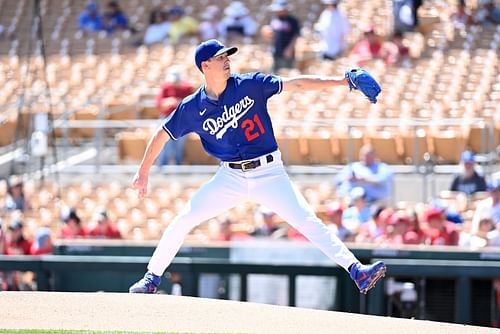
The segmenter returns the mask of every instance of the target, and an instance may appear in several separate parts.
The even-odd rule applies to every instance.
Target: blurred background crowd
[[[338,169],[317,181],[298,179],[296,183],[328,227],[344,241],[382,246],[417,245],[455,245],[472,248],[500,246],[500,174],[499,159],[500,135],[500,87],[498,57],[500,5],[492,0],[426,0],[208,1],[115,1],[39,0],[33,9],[30,1],[1,0],[0,5],[0,145],[2,156],[13,155],[4,165],[0,187],[0,254],[51,254],[53,243],[66,239],[104,239],[155,240],[200,183],[193,178],[153,182],[148,198],[139,201],[126,178],[108,180],[79,176],[62,181],[39,177],[38,170],[58,160],[55,150],[67,157],[100,145],[96,162],[115,165],[136,164],[143,152],[152,126],[133,122],[143,120],[155,125],[174,111],[179,101],[196,90],[202,79],[192,62],[192,51],[200,40],[216,38],[241,49],[232,62],[233,72],[260,71],[286,75],[292,73],[342,75],[347,66],[364,66],[381,81],[383,90],[379,104],[371,105],[360,96],[334,89],[330,92],[278,96],[270,102],[270,111],[276,122],[275,132],[287,165],[310,166],[336,165]],[[263,238],[303,240],[303,236],[266,208],[246,203],[197,227],[188,238],[202,242],[230,241]],[[406,167],[414,168],[414,174],[435,172],[435,166],[449,167],[447,186],[418,201],[405,201],[393,195],[398,184],[395,175]],[[168,144],[158,160],[158,167],[217,164],[201,153],[198,140],[188,137]],[[101,121],[105,132],[98,132],[98,126],[57,127],[57,121]],[[25,147],[28,156],[17,160],[13,157],[17,149]],[[112,127],[117,120],[126,121],[127,129]],[[35,133],[41,134],[41,153],[37,145]]]

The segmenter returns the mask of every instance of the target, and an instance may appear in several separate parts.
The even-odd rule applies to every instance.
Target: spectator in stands
[[[221,19],[221,15],[220,11],[218,7],[214,5],[210,5],[202,12],[200,17],[202,21],[200,22],[199,29],[199,35],[201,40],[216,39],[219,37],[219,27]]]
[[[405,236],[408,231],[409,219],[405,213],[400,211],[394,213],[388,221],[386,228],[386,237],[384,243],[391,245],[403,245],[405,242]]]
[[[6,255],[29,255],[31,249],[32,241],[26,238],[24,234],[24,225],[22,221],[16,218],[9,224],[8,229],[8,233],[6,236]]]
[[[392,191],[393,171],[388,165],[377,160],[376,153],[371,145],[365,145],[359,150],[360,161],[352,163],[344,167],[336,177],[335,181],[337,189],[337,194],[341,197],[347,196],[352,189],[356,187],[361,187],[365,190],[367,203],[370,205],[376,202],[380,204],[388,203]]]
[[[362,39],[356,43],[351,51],[351,57],[353,62],[360,66],[364,66],[367,62],[376,59],[383,59],[382,46],[381,39],[376,33],[373,26],[371,25],[365,29],[364,34]]]
[[[474,234],[478,229],[480,218],[489,215],[492,219],[496,227],[500,224],[500,179],[492,179],[488,184],[487,190],[488,188],[489,197],[479,202],[476,206],[472,221],[471,229],[471,233]]]
[[[462,29],[466,28],[474,23],[473,21],[474,21],[472,16],[469,10],[468,10],[464,0],[459,0],[457,6],[456,10],[452,13],[450,17],[454,27],[457,29]]]
[[[426,231],[426,244],[435,245],[458,245],[459,239],[459,234],[455,224],[446,220],[444,217],[442,210],[433,207],[429,207],[426,211],[424,215],[424,220],[427,224],[425,231]]]
[[[52,247],[53,247],[50,228],[45,227],[39,227],[36,231],[34,240],[31,246],[30,253],[31,255],[35,255],[52,254],[53,250]]]
[[[483,176],[479,175],[475,169],[475,158],[473,152],[469,151],[464,151],[461,155],[462,172],[454,177],[453,181],[450,188],[451,191],[459,191],[464,193],[468,196],[470,196],[477,192],[486,191],[486,182]]]
[[[62,215],[63,226],[62,226],[59,237],[61,239],[76,239],[85,238],[88,236],[88,232],[82,224],[81,219],[74,208],[65,209]]]
[[[344,211],[341,202],[334,202],[328,209],[326,213],[327,217],[325,222],[328,228],[343,241],[350,241],[354,236],[349,229],[345,227],[342,220],[343,212]]]
[[[409,49],[404,43],[403,34],[400,32],[395,32],[392,36],[390,40],[384,43],[383,44],[381,52],[381,55],[387,65],[394,65],[401,64],[405,61],[409,59]]]
[[[106,208],[98,208],[95,213],[93,219],[94,217],[92,224],[89,228],[88,238],[93,238],[118,239],[123,238],[117,226],[113,223],[109,217]]]
[[[79,28],[85,31],[90,32],[97,32],[105,29],[104,21],[102,16],[99,12],[97,4],[94,2],[89,2],[86,6],[85,10],[80,14],[79,19]]]
[[[186,15],[184,8],[177,6],[171,7],[168,13],[171,24],[168,34],[169,36],[169,41],[173,44],[177,44],[183,38],[190,36],[195,36],[198,32],[198,21],[192,17]]]
[[[398,32],[405,32],[414,31],[418,24],[418,9],[422,4],[424,0],[394,0],[393,2],[394,30]]]
[[[221,21],[219,27],[219,32],[221,37],[225,39],[233,37],[249,37],[254,36],[257,31],[258,26],[256,22],[249,14],[249,10],[242,2],[238,1],[233,1],[224,11],[225,17]]]
[[[23,212],[30,209],[31,205],[29,201],[26,197],[24,193],[24,185],[21,176],[13,176],[9,179],[7,195],[5,199],[4,205],[6,210],[11,211],[19,210]]]
[[[357,234],[359,230],[360,226],[368,222],[371,218],[371,213],[366,201],[366,193],[364,188],[358,186],[351,189],[349,193],[349,207],[345,209],[342,215],[342,224],[353,234]]]
[[[166,79],[166,82],[162,84],[156,99],[156,104],[160,114],[160,118],[163,120],[169,116],[177,107],[182,100],[183,99],[194,92],[194,86],[182,78],[181,70],[177,67],[173,66],[170,69]],[[176,165],[182,164],[184,156],[184,149],[186,140],[186,136],[175,140],[168,141],[158,158],[159,166],[167,165],[172,157]]]
[[[474,233],[470,233],[462,232],[460,235],[459,244],[460,246],[469,247],[475,248],[488,246],[490,243],[490,239],[492,239],[492,235],[489,233],[495,230],[492,218],[487,212],[485,216],[480,217],[477,231]]]
[[[110,1],[107,5],[107,9],[104,14],[104,21],[105,29],[109,32],[107,33],[112,33],[117,30],[125,30],[129,29],[129,26],[127,17],[121,8],[117,1]]]
[[[255,228],[250,234],[256,237],[266,237],[270,236],[278,230],[278,227],[275,223],[275,213],[271,211],[267,208],[262,206],[257,208],[254,214]]]
[[[3,227],[3,222],[0,217],[0,255],[4,255],[7,254],[7,247],[5,233]]]
[[[391,208],[387,208],[383,206],[374,206],[372,217],[366,224],[361,225],[359,232],[356,236],[355,241],[358,242],[379,243],[383,241],[387,237],[386,234],[387,229],[386,228],[389,223],[390,219],[394,213]]]
[[[294,68],[295,64],[295,48],[297,39],[300,34],[300,27],[298,19],[290,13],[290,6],[286,0],[275,0],[271,5],[270,10],[275,14],[270,23],[270,27],[272,31],[272,44],[273,66],[272,71],[276,73],[278,70],[286,68]]]
[[[480,2],[476,16],[477,17],[476,21],[483,25],[496,25],[500,24],[500,7],[496,4],[494,0],[485,0]]]
[[[322,0],[322,2],[325,6],[325,8],[322,12],[315,26],[315,30],[319,33],[321,39],[320,50],[322,59],[333,60],[341,56],[344,51],[347,47],[347,43],[346,39],[350,29],[349,23],[346,17],[342,14],[338,8],[338,4],[340,0]]]
[[[150,14],[149,24],[144,35],[143,39],[144,45],[151,45],[162,42],[167,39],[171,24],[168,19],[168,14],[162,10],[154,9]]]
[[[421,227],[420,221],[417,212],[412,208],[407,210],[406,215],[408,219],[407,231],[404,236],[404,241],[403,239],[404,244],[422,244],[425,240],[425,234]]]

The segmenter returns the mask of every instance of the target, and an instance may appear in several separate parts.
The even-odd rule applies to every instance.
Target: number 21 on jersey
[[[248,119],[244,120],[241,124],[241,128],[245,129],[245,135],[247,139],[247,141],[251,141],[255,139],[260,136],[260,135],[265,133],[265,129],[262,124],[257,114],[255,114],[253,118],[254,119]],[[257,125],[257,128],[254,126]]]

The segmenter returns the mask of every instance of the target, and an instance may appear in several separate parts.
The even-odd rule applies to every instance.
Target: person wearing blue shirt
[[[91,32],[97,32],[104,29],[103,19],[101,15],[98,10],[97,3],[91,2],[86,5],[85,11],[80,14],[79,19],[79,28]]]
[[[107,5],[107,9],[104,15],[105,27],[109,34],[117,30],[124,30],[128,29],[128,20],[125,14],[122,10],[119,5],[116,1],[110,1]]]
[[[200,223],[223,213],[242,202],[253,200],[279,215],[348,272],[362,293],[366,293],[385,273],[385,264],[380,261],[370,265],[362,265],[345,245],[316,215],[314,211],[290,180],[283,165],[267,107],[267,100],[282,91],[299,92],[349,85],[345,78],[308,75],[284,78],[274,75],[260,73],[232,74],[229,56],[237,52],[237,47],[225,47],[221,42],[212,39],[199,44],[195,53],[195,62],[206,82],[191,95],[183,99],[176,109],[154,133],[148,144],[143,158],[131,185],[137,189],[139,197],[146,196],[149,170],[168,140],[176,140],[192,132],[198,134],[205,150],[211,155],[221,160],[220,166],[213,178],[201,186],[165,230],[148,264],[148,270],[142,279],[130,287],[130,293],[155,293],[164,272],[181,246],[186,234]]]
[[[386,164],[377,160],[376,153],[371,145],[366,145],[361,148],[359,155],[360,161],[352,163],[344,167],[335,178],[335,182],[337,189],[337,193],[340,197],[344,197],[348,196],[351,190],[356,187],[362,187],[365,191],[366,199],[369,204],[379,203],[380,204],[388,204],[392,192],[393,172],[391,168]]]

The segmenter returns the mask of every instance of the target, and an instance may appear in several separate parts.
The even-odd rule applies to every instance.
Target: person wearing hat
[[[31,255],[35,255],[52,254],[53,250],[52,238],[50,229],[47,227],[39,227],[36,231],[34,241],[32,244],[30,252]]]
[[[256,22],[249,14],[249,10],[242,2],[238,1],[233,1],[224,11],[225,17],[221,21],[219,27],[219,33],[221,37],[225,39],[233,37],[247,37],[254,36],[257,31],[258,26]]]
[[[9,179],[8,186],[7,194],[5,198],[4,207],[7,211],[19,210],[23,212],[31,208],[31,205],[24,192],[24,187],[22,177],[15,175]]]
[[[273,63],[272,70],[275,74],[281,69],[287,69],[294,68],[295,64],[295,48],[297,39],[300,35],[300,26],[299,21],[295,16],[290,13],[290,6],[286,0],[275,0],[270,6],[269,8],[274,14],[269,25],[272,32],[272,49]]]
[[[176,140],[194,131],[198,135],[204,148],[208,153],[221,161],[216,173],[194,193],[186,205],[166,228],[150,260],[144,277],[130,287],[130,293],[155,293],[161,281],[161,277],[180,248],[186,235],[198,224],[217,216],[238,205],[250,200],[265,206],[290,224],[340,266],[346,270],[361,292],[366,293],[384,276],[386,268],[382,260],[370,265],[363,265],[338,237],[329,230],[291,182],[284,166],[274,133],[271,117],[267,108],[268,99],[284,91],[299,93],[309,90],[331,89],[336,86],[344,86],[346,93],[348,84],[345,78],[315,75],[305,75],[286,78],[261,72],[239,74],[231,73],[231,62],[229,57],[238,51],[238,47],[227,47],[216,39],[201,42],[195,49],[194,62],[204,78],[204,84],[191,95],[183,100],[172,114],[152,135],[132,183],[140,198],[146,196],[150,169],[165,144],[170,140]]]
[[[450,189],[452,191],[457,191],[465,193],[468,196],[470,196],[477,192],[482,192],[487,190],[487,187],[485,179],[483,176],[479,175],[475,169],[475,159],[473,151],[464,151],[461,155],[461,162],[462,172],[456,175],[453,180]]]
[[[18,219],[13,219],[8,227],[8,232],[6,236],[6,255],[29,255],[31,249],[32,241],[28,239],[24,236],[24,225],[22,221]]]
[[[79,28],[85,31],[90,32],[97,32],[102,30],[105,28],[103,18],[99,12],[97,4],[94,2],[89,2],[86,6],[84,11],[80,14],[78,22]]]
[[[88,237],[91,238],[121,239],[122,237],[120,232],[117,227],[112,221],[109,217],[106,208],[98,208],[95,213],[93,218],[93,222],[89,229]]]
[[[76,239],[85,238],[88,236],[88,232],[86,228],[82,224],[81,219],[74,208],[65,208],[62,217],[63,225],[60,232],[59,237],[61,239]]]
[[[169,70],[165,82],[161,84],[160,89],[156,97],[156,105],[160,114],[160,118],[162,121],[169,117],[183,99],[194,92],[194,87],[191,83],[184,79],[180,68],[176,66],[172,66]],[[184,159],[184,152],[186,137],[184,137],[176,141],[169,141],[165,146],[158,159],[159,166],[163,166],[169,164],[172,160],[177,165],[182,164]]]
[[[343,211],[342,220],[344,226],[353,234],[358,234],[360,226],[368,222],[371,218],[371,212],[367,204],[367,199],[365,190],[361,187],[353,187],[349,193],[349,207]]]
[[[346,39],[351,27],[347,19],[338,8],[339,0],[321,0],[322,3],[325,7],[314,27],[319,34],[321,39],[320,50],[322,59],[333,60],[339,57],[347,47]]]
[[[444,214],[442,210],[438,208],[430,206],[424,213],[424,222],[426,223],[425,232],[427,237],[426,244],[435,245],[458,245],[459,239],[459,233],[457,228],[455,224],[446,220]]]
[[[482,217],[486,216],[490,216],[496,228],[500,228],[500,179],[493,179],[487,183],[488,197],[485,199],[480,201],[476,204],[476,208],[473,217],[471,225],[471,233],[473,234],[477,232],[479,227],[479,223]]]

